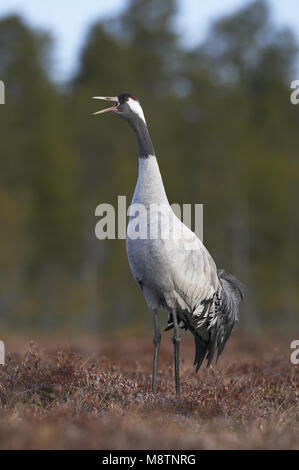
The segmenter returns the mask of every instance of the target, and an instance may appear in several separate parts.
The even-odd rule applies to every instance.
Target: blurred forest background
[[[95,208],[103,201],[117,206],[117,195],[126,195],[129,205],[137,178],[137,149],[134,135],[125,122],[112,116],[92,117],[99,103],[91,100],[93,95],[112,95],[128,91],[139,97],[145,111],[170,203],[204,203],[204,241],[218,266],[237,275],[246,286],[247,296],[242,308],[241,326],[250,331],[260,331],[264,328],[291,329],[298,323],[299,245],[298,195],[299,169],[299,108],[290,103],[290,82],[296,78],[297,45],[291,30],[276,28],[271,21],[271,12],[266,1],[253,1],[232,16],[221,18],[212,26],[206,41],[190,51],[181,47],[172,22],[176,14],[175,0],[131,0],[125,12],[113,20],[94,23],[82,51],[79,70],[68,83],[56,84],[50,77],[52,39],[48,34],[33,30],[18,16],[0,18],[0,78],[6,84],[6,104],[0,107],[1,138],[0,143],[0,327],[13,330],[35,328],[47,331],[104,331],[140,328],[151,319],[143,298],[131,275],[127,260],[124,240],[97,240],[94,231],[96,223]]]

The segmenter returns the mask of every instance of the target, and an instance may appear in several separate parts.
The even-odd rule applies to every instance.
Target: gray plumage
[[[178,320],[182,327],[188,330],[194,335],[195,343],[195,358],[196,372],[206,356],[209,367],[217,349],[217,358],[222,352],[226,342],[238,317],[238,309],[239,303],[243,296],[242,286],[234,276],[226,274],[222,269],[218,271],[212,258],[202,243],[194,233],[189,234],[194,245],[194,249],[186,249],[184,238],[174,239],[173,234],[182,224],[173,212],[166,195],[155,155],[144,158],[140,158],[139,165],[139,175],[132,203],[141,203],[147,208],[147,219],[142,222],[147,225],[147,235],[151,230],[151,225],[158,225],[162,234],[164,221],[167,225],[171,219],[169,240],[156,239],[134,240],[127,236],[127,252],[132,273],[142,290],[148,305],[152,310],[162,308],[168,311],[170,316],[167,329],[173,326],[172,311],[176,308]],[[150,204],[164,204],[165,210],[164,219],[149,216]],[[184,228],[188,234],[190,229]]]
[[[217,359],[222,352],[238,317],[239,302],[243,297],[243,289],[240,283],[235,277],[217,269],[211,256],[199,238],[176,217],[168,201],[159,168],[142,109],[137,98],[125,92],[115,98],[99,98],[117,102],[115,106],[97,113],[111,111],[129,122],[136,135],[139,148],[139,170],[138,179],[133,198],[127,233],[127,253],[132,274],[142,291],[149,308],[153,311],[154,329],[154,351],[152,391],[156,392],[156,376],[158,355],[161,336],[158,323],[157,312],[160,307],[169,313],[167,330],[173,328],[174,356],[176,391],[180,392],[179,373],[179,346],[180,338],[179,327],[188,330],[193,334],[195,342],[195,356],[194,363],[197,371],[206,357],[208,367],[217,352]],[[135,236],[137,226],[142,237]],[[151,210],[158,207],[156,211]]]

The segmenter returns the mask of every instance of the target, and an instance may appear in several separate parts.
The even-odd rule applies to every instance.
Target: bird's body
[[[180,221],[173,211],[168,201],[164,188],[156,156],[139,157],[139,175],[131,205],[141,204],[146,208],[142,218],[138,215],[138,222],[146,227],[146,238],[139,238],[133,239],[128,235],[127,240],[127,250],[130,267],[135,280],[139,284],[149,308],[153,309],[164,308],[170,315],[169,325],[173,324],[171,312],[176,309],[179,325],[191,331],[195,338],[196,342],[201,344],[201,355],[198,351],[195,363],[199,367],[206,353],[221,345],[226,336],[224,331],[217,338],[216,344],[212,344],[209,340],[213,327],[217,329],[223,296],[223,283],[212,258],[200,239],[187,227]],[[232,324],[237,320],[236,308],[231,319]],[[157,204],[162,210],[155,212],[150,209]],[[158,233],[158,238],[151,238],[151,233]],[[128,231],[130,235],[130,224],[135,218],[129,220]],[[162,238],[163,233],[170,236]]]
[[[128,227],[127,248],[129,263],[135,280],[142,285],[142,289],[150,309],[162,307],[170,311],[178,305],[181,309],[189,309],[190,313],[194,312],[202,300],[211,296],[220,287],[214,262],[198,237],[180,221],[173,211],[166,196],[156,157],[149,156],[145,158],[140,157],[139,168],[139,176],[132,201],[132,205],[143,204],[146,210],[146,216],[138,219],[146,228],[147,238],[131,239],[130,234],[130,224],[134,217],[130,219]],[[162,210],[154,212],[155,205],[159,205]],[[151,234],[158,234],[158,237],[151,237]],[[167,235],[162,239],[162,233]]]
[[[148,306],[153,311],[155,332],[154,339],[155,349],[153,371],[153,391],[156,391],[156,376],[157,360],[161,336],[158,325],[157,310],[163,307],[169,314],[168,329],[174,327],[174,333],[176,389],[179,393],[179,373],[178,368],[180,335],[179,327],[184,328],[193,334],[195,341],[195,362],[197,371],[206,356],[209,365],[217,349],[220,355],[237,319],[239,302],[243,295],[240,283],[232,276],[217,270],[215,263],[199,238],[178,219],[168,201],[157,161],[140,104],[133,95],[125,94],[119,96],[117,109],[124,109],[122,117],[129,121],[136,135],[139,146],[139,175],[132,202],[127,234],[127,253],[132,274],[142,291]],[[138,217],[138,232],[141,236],[135,236],[136,224],[136,217]],[[122,96],[128,104],[122,107]]]

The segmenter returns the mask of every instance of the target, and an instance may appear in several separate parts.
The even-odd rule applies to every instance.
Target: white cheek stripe
[[[146,125],[145,117],[142,108],[138,102],[139,101],[134,100],[130,98],[128,100],[128,104],[132,111],[140,117],[144,122]]]

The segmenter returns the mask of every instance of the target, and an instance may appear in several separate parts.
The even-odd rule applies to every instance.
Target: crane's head
[[[110,112],[131,122],[135,122],[140,120],[146,123],[143,111],[138,99],[134,95],[127,93],[123,93],[116,97],[108,97],[96,96],[92,98],[104,100],[111,101],[115,104],[113,106],[99,111],[95,112],[94,115]]]

